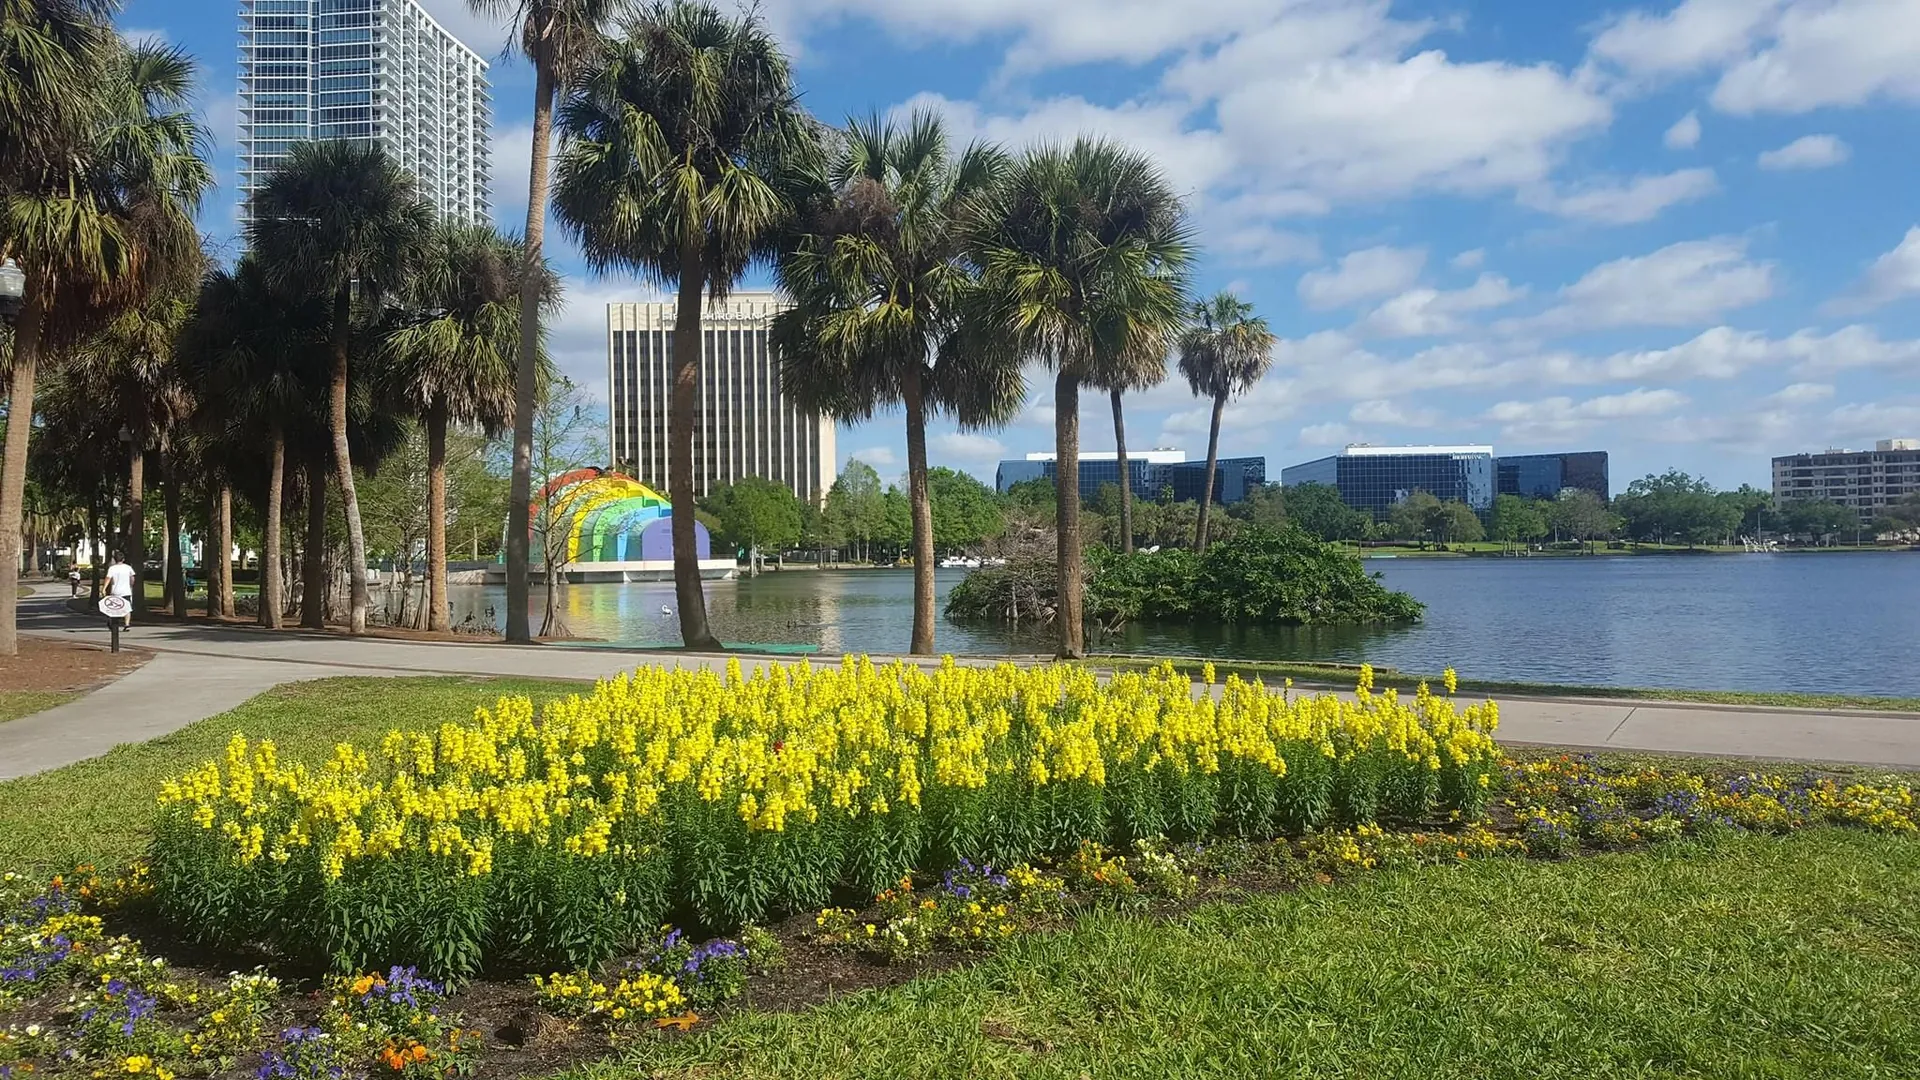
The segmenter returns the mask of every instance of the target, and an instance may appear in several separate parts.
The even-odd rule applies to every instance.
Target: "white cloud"
[[[928,439],[929,456],[936,459],[957,461],[972,466],[991,466],[1006,457],[1006,446],[995,438],[977,433],[955,431],[933,435]]]
[[[1755,332],[1741,332],[1725,326],[1713,328],[1682,344],[1663,349],[1622,351],[1593,362],[1557,357],[1543,368],[1548,378],[1569,382],[1633,381],[1640,382],[1675,382],[1696,379],[1730,379],[1756,368],[1792,363],[1799,372],[1814,373],[1902,365],[1920,361],[1920,340],[1883,341],[1870,327],[1851,325],[1824,335],[1807,328],[1780,339]]]
[[[1856,440],[1862,445],[1871,440],[1909,433],[1920,429],[1920,405],[1909,402],[1883,402],[1855,403],[1836,407],[1827,417],[1829,445]]]
[[[1629,181],[1589,184],[1568,192],[1558,193],[1544,187],[1523,190],[1521,200],[1525,204],[1566,217],[1606,224],[1633,224],[1650,220],[1671,206],[1705,197],[1719,188],[1712,168],[1687,168],[1666,174],[1636,176]]]
[[[1715,107],[1737,115],[1761,112],[1802,113],[1823,107],[1860,105],[1878,99],[1909,103],[1920,102],[1920,67],[1913,60],[1920,51],[1920,6],[1904,0],[1798,0],[1782,10],[1767,45],[1727,69],[1711,95]]]
[[[1426,252],[1422,249],[1377,246],[1351,252],[1341,258],[1334,268],[1311,271],[1301,277],[1297,287],[1300,297],[1311,309],[1324,310],[1348,306],[1358,302],[1390,294],[1410,286],[1417,280],[1426,260]]]
[[[126,27],[118,31],[123,40],[133,44],[143,44],[162,46],[168,44],[171,39],[167,31],[163,29],[140,27]]]
[[[1690,149],[1697,145],[1701,136],[1701,125],[1696,111],[1690,111],[1665,131],[1663,138],[1664,145],[1670,149]]]
[[[595,400],[608,400],[607,371],[609,363],[606,308],[609,303],[657,301],[666,298],[659,291],[643,283],[625,277],[595,280],[571,275],[563,284],[564,289],[558,310],[544,321],[550,355],[559,371],[579,385]]]
[[[1832,384],[1800,382],[1789,385],[1769,396],[1771,400],[1789,405],[1802,405],[1828,399],[1834,396],[1835,388]]]
[[[1463,270],[1472,270],[1480,268],[1485,262],[1486,253],[1484,248],[1475,248],[1458,253],[1449,262],[1453,268]]]
[[[1637,77],[1676,76],[1697,72],[1728,63],[1743,55],[1767,30],[1775,13],[1786,0],[1687,0],[1662,16],[1635,10],[1614,20],[1591,42],[1591,55]]]
[[[1460,333],[1468,327],[1459,315],[1503,306],[1526,296],[1526,288],[1513,286],[1500,274],[1483,272],[1474,284],[1463,289],[1446,291],[1423,287],[1406,291],[1386,301],[1362,320],[1357,329],[1372,336],[1395,338],[1450,335]]]
[[[503,50],[514,40],[508,18],[511,8],[504,12],[484,13],[475,12],[467,0],[419,0],[427,12],[444,28],[490,63],[497,62]]]
[[[1382,399],[1372,399],[1356,403],[1349,413],[1349,419],[1357,424],[1424,428],[1436,426],[1442,420],[1442,415],[1437,409],[1423,408],[1408,409],[1393,401]]]
[[[1790,359],[1797,362],[1796,370],[1809,373],[1819,373],[1866,368],[1893,367],[1907,369],[1920,364],[1920,340],[1913,339],[1889,341],[1882,340],[1872,328],[1856,324],[1848,326],[1822,337],[1809,330],[1802,330],[1784,340],[1780,345]]]
[[[1845,294],[1826,305],[1829,311],[1842,313],[1866,311],[1905,298],[1920,294],[1920,224],[1909,229],[1896,247],[1878,257],[1867,269],[1862,278]]]
[[[1844,163],[1851,155],[1851,149],[1845,142],[1832,135],[1821,134],[1805,136],[1777,149],[1762,152],[1758,157],[1759,168],[1770,170],[1818,169]]]
[[[495,222],[503,231],[518,234],[524,231],[532,152],[532,127],[529,123],[493,129],[490,142],[490,178]],[[546,243],[558,238],[549,213],[549,228]],[[550,166],[555,157],[550,154]]]
[[[1530,319],[1509,321],[1501,327],[1511,331],[1565,332],[1627,326],[1680,326],[1702,323],[1768,298],[1773,293],[1773,263],[1748,260],[1744,239],[1725,237],[1673,244],[1644,256],[1621,258],[1597,266],[1578,281],[1559,290],[1560,304]]]
[[[1502,425],[1503,438],[1529,444],[1574,437],[1604,424],[1612,426],[1624,421],[1653,417],[1670,413],[1688,403],[1686,396],[1674,390],[1641,388],[1619,394],[1605,395],[1576,402],[1569,397],[1561,396],[1532,401],[1502,401],[1490,407],[1484,414],[1484,420]]]
[[[892,446],[880,445],[863,448],[853,451],[848,455],[850,459],[856,459],[872,467],[878,472],[895,466],[899,460]]]
[[[1300,446],[1317,447],[1340,447],[1358,441],[1358,434],[1346,425],[1338,422],[1328,422],[1301,428],[1297,440]]]

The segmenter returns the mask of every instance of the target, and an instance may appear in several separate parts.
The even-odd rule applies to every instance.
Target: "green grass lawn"
[[[1920,1077],[1920,841],[1829,829],[1784,838],[1750,837],[1557,863],[1500,860],[1391,874],[1353,884],[1212,906],[1171,922],[1093,915],[1069,932],[1018,940],[984,964],[798,1014],[745,1014],[688,1040],[641,1040],[622,1060],[569,1073],[572,1080],[629,1078],[1039,1078],[1336,1077],[1423,1080],[1556,1077]]]
[[[151,742],[118,747],[103,756],[41,774],[0,782],[0,869],[49,871],[87,860],[109,865],[143,853],[149,838],[154,796],[163,780],[221,754],[233,732],[276,740],[284,757],[323,762],[338,741],[373,742],[395,726],[436,727],[441,723],[470,721],[475,707],[505,694],[528,694],[537,703],[584,687],[551,681],[443,677],[397,679],[341,678],[286,685],[258,696],[233,711],[207,719]]]
[[[0,722],[4,722],[49,709],[78,697],[78,692],[58,691],[0,691]]]

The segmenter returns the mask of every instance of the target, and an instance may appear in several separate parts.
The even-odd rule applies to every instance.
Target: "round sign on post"
[[[98,607],[101,613],[108,618],[117,619],[125,618],[131,611],[130,599],[122,596],[108,595],[99,600]]]

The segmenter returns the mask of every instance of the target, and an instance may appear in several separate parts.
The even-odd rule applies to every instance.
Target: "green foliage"
[[[1547,516],[1540,503],[1514,495],[1504,494],[1496,498],[1492,513],[1489,531],[1492,539],[1508,543],[1527,543],[1544,537],[1549,531]]]
[[[1581,488],[1565,488],[1548,507],[1547,514],[1550,527],[1559,534],[1584,542],[1610,536],[1622,528],[1623,518],[1608,509],[1596,493]]]
[[[1396,536],[1403,539],[1433,540],[1440,543],[1473,542],[1484,538],[1484,529],[1474,511],[1463,503],[1455,500],[1442,501],[1430,493],[1416,489],[1394,506],[1389,515],[1388,524]]]
[[[1056,503],[1056,488],[1053,480],[1043,477],[1012,483],[1002,497],[1009,506],[1027,509],[1043,509],[1051,512]]]
[[[992,489],[969,474],[942,467],[933,467],[928,474],[929,499],[933,521],[934,544],[937,551],[973,548],[999,534],[1002,524],[1001,511]]]
[[[721,538],[743,551],[780,551],[797,544],[801,535],[803,505],[786,485],[760,477],[745,477],[735,483],[717,488],[702,506],[719,521]]]
[[[1389,591],[1350,553],[1316,539],[1299,529],[1248,527],[1199,556],[1186,549],[1121,554],[1100,548],[1091,553],[1087,616],[1111,627],[1125,622],[1200,619],[1261,624],[1316,625],[1414,621],[1422,617],[1423,606],[1407,594]],[[1045,617],[1055,602],[1045,583],[1050,562],[1036,559],[975,571],[951,592],[947,609],[950,617],[999,619]]]
[[[1649,475],[1630,484],[1627,492],[1615,500],[1614,509],[1623,517],[1627,534],[1635,540],[1651,540],[1661,543],[1684,543],[1690,546],[1727,540],[1740,525],[1744,512],[1739,504],[1720,499],[1709,482],[1674,469],[1662,475]]]
[[[1853,508],[1831,500],[1794,500],[1784,503],[1781,513],[1787,532],[1807,536],[1816,542],[1824,541],[1835,535],[1865,530],[1865,525]]]
[[[825,530],[829,539],[836,544],[857,543],[864,548],[884,533],[886,524],[886,508],[881,478],[871,466],[857,458],[850,458],[826,495]]]

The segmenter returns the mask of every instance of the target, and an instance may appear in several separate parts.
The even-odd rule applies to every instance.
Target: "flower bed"
[[[908,874],[989,862],[1008,866],[1092,843],[1131,845],[1145,838],[1297,835],[1323,827],[1482,814],[1498,764],[1493,703],[1458,710],[1445,696],[1374,694],[1364,674],[1356,701],[1294,695],[1229,678],[1215,700],[1168,667],[1101,680],[1080,667],[879,667],[851,658],[838,668],[795,665],[756,673],[646,669],[549,706],[537,717],[526,698],[505,698],[467,725],[390,733],[375,752],[344,745],[321,767],[279,761],[274,745],[236,735],[225,756],[166,784],[151,858],[159,912],[190,941],[219,946],[262,944],[281,957],[350,972],[396,963],[455,978],[488,967],[590,967],[640,943],[669,915],[720,930],[879,894]]]
[[[268,972],[232,973],[165,960],[114,930],[155,901],[148,877],[137,865],[110,881],[83,871],[48,883],[0,877],[0,1080],[24,1080],[27,1075],[246,1076],[267,1080],[528,1075],[595,1058],[627,1040],[672,1035],[740,1008],[800,1008],[859,987],[891,984],[983,952],[1016,935],[1051,930],[1086,908],[1162,913],[1246,893],[1331,884],[1382,869],[1458,866],[1487,858],[1550,858],[1703,837],[1837,824],[1908,835],[1920,834],[1920,816],[1910,784],[1896,779],[1869,783],[1823,775],[1712,774],[1651,769],[1612,773],[1581,757],[1506,764],[1494,775],[1488,816],[1467,822],[1439,814],[1411,831],[1366,824],[1318,829],[1297,838],[1212,837],[1180,842],[1145,836],[1120,852],[1089,839],[1050,859],[1006,864],[962,860],[943,872],[902,875],[861,908],[827,906],[795,916],[776,928],[745,927],[732,937],[700,940],[676,930],[651,928],[620,958],[531,978],[441,986],[405,966],[293,985]]]

